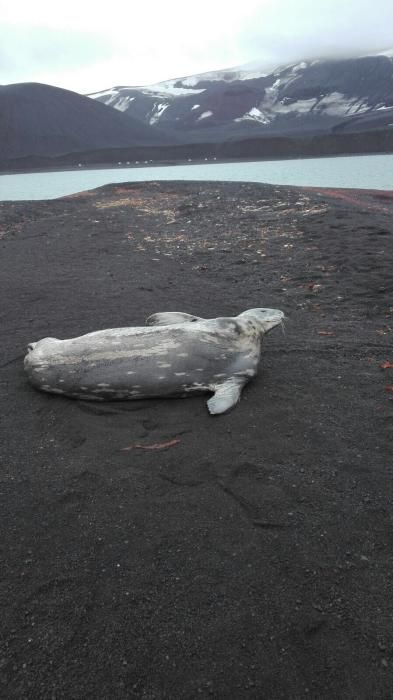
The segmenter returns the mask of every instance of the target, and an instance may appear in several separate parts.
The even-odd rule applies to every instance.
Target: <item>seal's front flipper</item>
[[[208,400],[207,404],[210,414],[215,415],[225,413],[235,406],[238,401],[240,400],[241,392],[246,382],[244,381],[236,381],[231,379],[226,382],[218,386],[213,396]]]

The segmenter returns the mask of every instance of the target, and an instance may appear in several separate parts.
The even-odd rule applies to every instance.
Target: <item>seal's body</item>
[[[282,321],[284,313],[273,309],[253,309],[234,317],[207,319],[176,312],[156,314],[148,318],[146,327],[117,328],[94,332],[75,338],[63,340],[47,338],[29,345],[24,364],[29,380],[35,387],[44,391],[86,400],[123,400],[183,396],[204,392],[215,392],[208,402],[209,411],[214,414],[223,413],[238,402],[243,386],[256,374],[263,336]]]

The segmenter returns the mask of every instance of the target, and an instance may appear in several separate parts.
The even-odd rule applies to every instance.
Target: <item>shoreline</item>
[[[61,166],[30,168],[32,169],[10,169],[0,170],[0,176],[5,175],[14,175],[57,172],[62,172],[94,170],[102,170],[135,169],[145,168],[181,166],[188,165],[202,165],[234,163],[269,162],[303,160],[312,160],[338,158],[369,156],[376,156],[393,155],[392,151],[376,152],[367,153],[363,152],[355,153],[347,152],[331,154],[280,157],[256,158],[229,158],[207,157],[203,158],[170,160],[137,162],[127,164],[123,162],[95,164]]]

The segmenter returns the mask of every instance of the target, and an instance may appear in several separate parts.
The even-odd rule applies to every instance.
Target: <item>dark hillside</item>
[[[19,84],[0,86],[0,160],[30,156],[56,156],[67,153],[107,148],[126,147],[141,145],[151,145],[166,142],[166,137],[158,129],[142,123],[98,102],[70,91],[46,85],[34,83]]]

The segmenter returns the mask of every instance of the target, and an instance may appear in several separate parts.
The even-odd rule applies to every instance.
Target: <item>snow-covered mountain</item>
[[[0,169],[47,167],[66,165],[114,163],[137,161],[175,162],[193,159],[279,158],[351,153],[393,152],[393,50],[376,55],[342,60],[313,60],[280,67],[269,73],[254,65],[185,77],[143,87],[120,87],[85,96],[51,86],[31,83],[0,86]]]
[[[180,78],[142,87],[117,87],[88,95],[93,98],[147,124],[174,131],[186,141],[222,141],[230,138],[322,133],[393,128],[393,50],[374,55],[348,59],[303,61],[294,65],[282,66],[269,74],[250,66]]]

